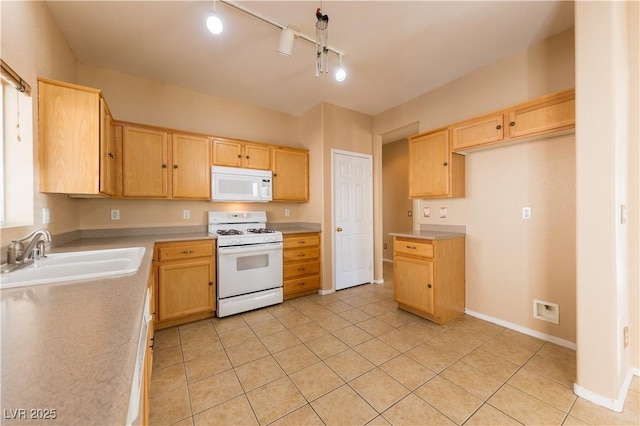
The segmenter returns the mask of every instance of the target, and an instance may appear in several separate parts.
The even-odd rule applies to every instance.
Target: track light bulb
[[[341,82],[345,80],[347,75],[346,71],[343,66],[342,63],[342,55],[340,55],[339,60],[339,64],[336,70],[335,75],[335,79],[339,82]]]
[[[208,29],[212,34],[217,35],[221,34],[223,30],[223,26],[222,22],[218,16],[213,12],[212,11],[207,18],[206,23]]]
[[[288,27],[284,27],[281,32],[278,50],[278,54],[279,53],[285,56],[291,56],[294,42],[295,34],[294,30]]]

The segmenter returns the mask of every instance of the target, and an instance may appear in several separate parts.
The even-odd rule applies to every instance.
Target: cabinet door
[[[213,156],[212,161],[214,165],[233,167],[241,167],[242,165],[243,144],[238,141],[215,139],[213,141]]]
[[[437,132],[419,136],[409,140],[409,192],[410,198],[418,198],[438,196],[447,196],[449,192],[449,165],[448,130],[442,130]]]
[[[215,305],[214,264],[212,258],[161,265],[158,268],[158,321],[168,320],[188,315],[214,311]]]
[[[309,202],[309,156],[308,151],[302,150],[296,150],[273,148],[273,201],[294,201]]]
[[[504,136],[504,115],[501,113],[467,121],[451,127],[452,150],[457,150],[466,149],[491,143],[503,140]]]
[[[434,300],[433,263],[428,261],[418,260],[398,256],[394,258],[394,300],[401,304],[435,315]]]
[[[210,184],[211,178],[209,157],[210,159],[210,143],[207,138],[178,134],[173,134],[172,141],[172,196],[175,198],[185,198],[210,199]]]
[[[123,192],[123,197],[149,197],[164,198],[168,197],[167,182],[168,153],[167,132],[126,126],[123,130],[122,178]]]
[[[575,124],[575,102],[574,89],[527,103],[509,112],[509,135],[513,138],[530,136],[534,135],[554,132],[566,128],[572,128]]]
[[[100,158],[99,142],[100,134],[100,96],[98,90],[57,82],[39,80],[39,155],[40,191],[45,193],[98,194],[100,189],[99,184],[100,172],[99,168]]]
[[[113,196],[116,192],[116,184],[115,129],[113,119],[104,99],[100,99],[100,191],[105,194]]]
[[[271,166],[271,147],[267,145],[257,144],[244,144],[244,150],[243,167],[254,169],[270,170]]]

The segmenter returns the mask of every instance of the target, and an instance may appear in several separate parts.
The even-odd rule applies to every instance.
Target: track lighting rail
[[[316,46],[316,40],[313,38],[301,32],[295,28],[277,22],[271,19],[261,15],[242,6],[235,2],[228,0],[218,0],[218,1],[235,9],[251,16],[273,26],[278,28],[282,30],[286,28],[292,29],[297,37],[302,39]],[[340,58],[346,55],[341,51],[330,46],[327,46],[327,50],[334,53]]]

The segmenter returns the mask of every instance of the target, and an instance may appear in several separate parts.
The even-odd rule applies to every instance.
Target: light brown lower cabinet
[[[464,314],[465,302],[465,238],[456,238],[441,240],[430,240],[400,237],[396,236],[394,240],[394,299],[397,303],[399,308],[433,321],[439,324],[443,324]]]
[[[155,311],[156,302],[154,289],[155,285],[155,275],[152,267],[152,273],[150,277],[148,287],[150,298],[149,312],[145,313],[151,316],[152,318],[147,327],[147,342],[144,359],[143,372],[142,403],[141,414],[142,412],[141,423],[143,425],[149,425],[149,419],[150,397],[151,380],[153,360],[154,335]]]
[[[301,233],[284,235],[283,240],[283,291],[285,300],[316,293],[320,287],[320,233]]]
[[[213,316],[216,308],[215,277],[215,242],[210,240],[157,243],[154,252],[154,260],[156,261],[157,317],[156,330]]]

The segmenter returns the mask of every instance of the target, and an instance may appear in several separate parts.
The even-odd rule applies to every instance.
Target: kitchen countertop
[[[126,247],[145,247],[145,253],[137,273],[115,277],[5,289],[0,291],[2,323],[1,328],[1,370],[3,424],[20,424],[43,423],[30,415],[43,413],[30,410],[55,410],[55,420],[44,420],[48,423],[69,424],[125,424],[140,332],[147,285],[151,270],[154,243],[215,238],[203,232],[198,233],[145,235],[141,236],[79,239],[55,248],[51,253]],[[26,410],[23,418],[10,419],[12,413],[18,413],[22,409]]]
[[[463,238],[467,235],[465,233],[455,232],[449,232],[426,230],[421,230],[419,231],[415,231],[399,232],[389,233],[389,235],[394,236],[410,238],[422,239],[431,240],[441,240],[459,238]]]

